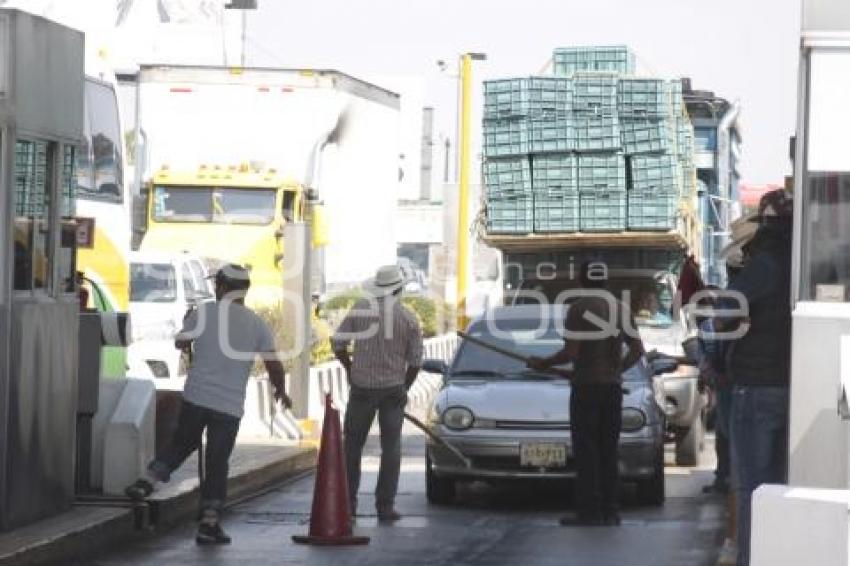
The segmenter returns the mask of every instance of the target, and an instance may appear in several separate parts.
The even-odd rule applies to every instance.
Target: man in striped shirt
[[[401,458],[401,433],[408,390],[418,375],[422,358],[422,337],[419,324],[414,314],[401,305],[400,297],[405,281],[397,266],[386,266],[379,269],[375,277],[363,285],[368,297],[357,302],[341,323],[333,339],[334,352],[347,371],[350,393],[344,421],[344,445],[352,516],[356,511],[360,479],[362,451],[376,413],[380,427],[381,459],[375,496],[378,519],[383,522],[392,522],[401,518],[393,506],[399,481]],[[353,359],[348,351],[353,342]]]

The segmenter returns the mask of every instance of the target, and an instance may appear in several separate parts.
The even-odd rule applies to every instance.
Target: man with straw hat
[[[366,281],[362,286],[366,296],[355,304],[340,325],[333,339],[333,347],[336,356],[347,372],[350,390],[343,428],[345,455],[352,515],[355,514],[360,480],[362,452],[376,413],[380,429],[381,459],[375,495],[376,510],[379,521],[392,522],[401,518],[394,505],[399,480],[401,460],[401,435],[408,390],[418,375],[422,359],[422,335],[416,316],[401,304],[400,296],[406,282],[399,267],[392,265],[379,268],[375,277]],[[353,345],[353,359],[348,350]]]
[[[745,566],[749,563],[752,492],[763,483],[785,483],[787,470],[787,439],[789,412],[791,337],[791,310],[790,306],[792,219],[793,204],[790,196],[783,188],[765,194],[761,199],[758,212],[749,222],[755,226],[741,226],[736,240],[725,255],[735,261],[743,259],[743,266],[728,286],[728,290],[738,292],[745,300],[745,305],[733,304],[730,298],[720,301],[723,308],[747,307],[747,316],[740,322],[744,331],[729,347],[728,370],[733,385],[730,430],[731,453],[738,514],[738,564]]]

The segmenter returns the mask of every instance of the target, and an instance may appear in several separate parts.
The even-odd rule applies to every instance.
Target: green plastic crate
[[[576,147],[576,134],[572,117],[567,117],[548,119],[534,119],[530,121],[529,146],[529,151],[534,154],[545,153],[560,153],[573,151]]]
[[[594,116],[575,113],[572,119],[575,136],[575,151],[581,153],[610,152],[621,150],[622,143],[619,120],[616,115]]]
[[[587,71],[608,71],[623,74],[633,74],[635,70],[635,54],[626,46],[599,46],[597,47],[568,47],[555,49],[553,56],[554,74],[559,75],[572,75],[578,72]]]
[[[610,191],[604,192],[592,190],[580,192],[580,228],[582,232],[620,232],[626,230],[626,218],[627,198],[626,191]]]
[[[678,194],[674,192],[656,188],[649,189],[631,189],[628,193],[627,229],[635,231],[668,231],[674,229],[676,224]]]
[[[528,97],[528,106],[529,116],[536,119],[541,118],[562,118],[568,116],[573,106],[573,83],[571,79],[560,77],[531,77],[528,81],[529,88]]]
[[[685,108],[685,105],[683,95],[683,85],[681,81],[677,79],[669,82],[667,89],[673,115],[677,117],[682,115]]]
[[[665,119],[620,119],[620,128],[623,152],[628,155],[632,155],[652,153],[665,153],[669,151],[671,146],[671,135],[669,129],[669,120]]]
[[[500,197],[490,197],[486,198],[487,214],[487,232],[493,234],[526,234],[532,232],[534,227],[534,213],[533,204],[534,200],[532,194],[522,196]]]
[[[670,116],[672,112],[667,84],[663,79],[633,78],[621,78],[618,82],[618,112],[621,117],[640,118],[661,118]]]
[[[678,194],[681,175],[678,161],[675,155],[668,154],[666,155],[637,155],[630,158],[631,189],[656,189]]]
[[[488,196],[496,196],[504,194],[515,194],[530,193],[532,189],[531,163],[529,157],[525,156],[512,157],[488,159],[483,164],[483,177],[485,185],[485,191]]]
[[[535,193],[547,193],[552,190],[564,193],[577,193],[578,183],[578,157],[571,154],[550,154],[546,155],[532,155],[532,185]]]
[[[573,94],[572,80],[567,77],[540,77],[515,78],[484,81],[484,120],[495,120],[533,116],[539,118],[564,116],[571,110],[573,102],[572,98]]]
[[[486,120],[483,125],[484,153],[486,158],[517,156],[529,153],[529,128],[527,119],[514,119]]]
[[[620,191],[626,191],[626,173],[624,156],[620,154],[604,154],[600,155],[580,155],[578,159],[578,188],[581,193],[595,191],[599,192]]]
[[[512,78],[484,81],[484,120],[492,120],[527,116],[529,110],[529,78]]]
[[[583,72],[575,75],[573,79],[573,112],[595,115],[612,115],[616,113],[618,98],[618,78],[616,74],[610,73],[595,73]]]
[[[580,230],[580,201],[578,193],[574,192],[566,193],[557,189],[535,191],[534,200],[534,231],[538,233],[555,233],[574,232]]]

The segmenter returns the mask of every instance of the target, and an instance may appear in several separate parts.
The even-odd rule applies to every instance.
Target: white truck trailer
[[[123,86],[135,89],[135,106],[131,123],[135,123],[136,187],[143,187],[165,168],[171,171],[198,171],[201,166],[223,168],[251,164],[251,168],[270,170],[316,192],[319,199],[324,202],[328,229],[328,243],[313,261],[319,272],[321,291],[344,287],[367,278],[379,264],[395,262],[396,248],[392,222],[398,194],[400,95],[337,71],[302,69],[244,69],[236,67],[141,66],[136,74],[121,76]],[[144,230],[143,222],[137,222],[137,229]]]

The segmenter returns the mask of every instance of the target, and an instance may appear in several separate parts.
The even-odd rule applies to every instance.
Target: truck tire
[[[700,454],[704,445],[704,439],[705,433],[703,417],[701,412],[690,427],[677,435],[675,451],[675,461],[677,466],[695,466],[699,464],[699,460]]]
[[[454,502],[456,495],[456,483],[453,479],[439,477],[434,473],[432,463],[430,457],[426,451],[426,498],[429,503],[437,505],[447,505]]]
[[[652,477],[637,481],[637,499],[639,504],[657,507],[663,506],[665,499],[665,481],[664,452],[662,448],[656,458],[655,470]]]

